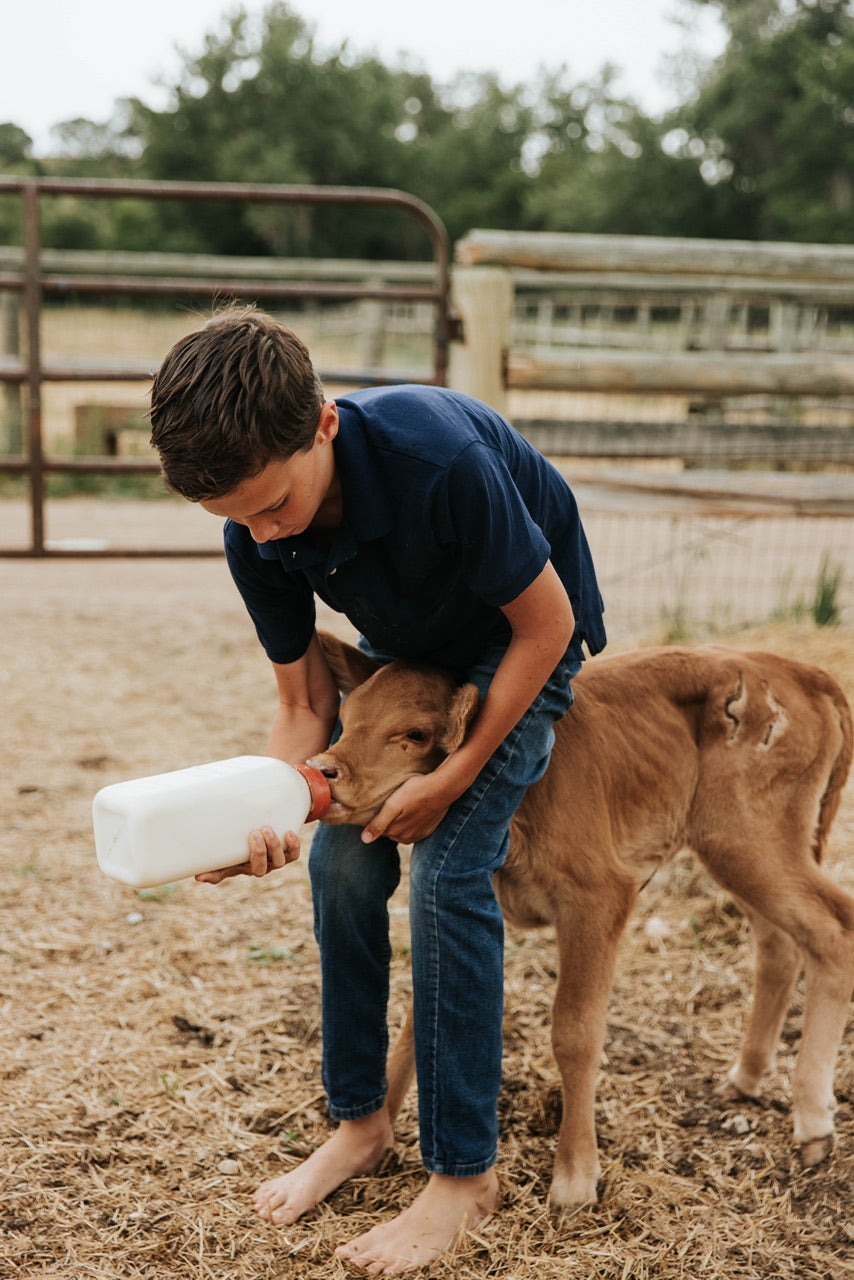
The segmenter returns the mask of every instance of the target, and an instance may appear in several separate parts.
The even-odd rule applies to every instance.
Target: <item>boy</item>
[[[336,1251],[373,1274],[393,1274],[430,1263],[449,1247],[462,1226],[474,1227],[497,1205],[497,1105],[502,1051],[503,931],[490,880],[506,856],[509,823],[526,789],[547,768],[555,721],[567,711],[584,641],[592,654],[605,645],[601,596],[573,495],[560,475],[488,406],[443,388],[409,386],[364,390],[326,401],[304,345],[280,323],[247,307],[221,311],[168,353],[152,389],[152,435],[168,486],[225,519],[227,561],[274,670],[279,699],[267,752],[295,764],[325,749],[335,731],[339,696],[315,634],[314,593],[354,622],[365,648],[385,662],[401,656],[440,664],[479,687],[484,701],[465,742],[431,774],[410,779],[392,795],[368,828],[319,826],[311,844],[310,873],[322,975],[323,1078],[336,1131],[300,1167],[258,1188],[256,1212],[276,1223],[290,1224],[348,1178],[372,1170],[394,1143],[385,1107],[389,950],[387,903],[400,878],[398,843],[412,843],[410,901],[416,1057],[422,1158],[430,1178],[410,1208]],[[264,874],[299,855],[299,839],[267,830],[250,834],[248,862],[201,878],[215,883],[233,874]]]

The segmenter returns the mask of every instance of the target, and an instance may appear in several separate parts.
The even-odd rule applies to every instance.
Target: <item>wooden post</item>
[[[469,394],[490,405],[500,413],[506,413],[506,363],[510,342],[514,294],[514,288],[510,272],[504,268],[455,268],[452,280],[453,304],[463,324],[463,342],[451,345],[449,384],[452,388]]]
[[[5,383],[0,401],[0,452],[15,456],[23,454],[23,421],[20,386],[14,383]],[[20,352],[20,305],[18,295],[10,291],[0,290],[0,354],[18,356]]]
[[[385,306],[380,298],[368,298],[361,301],[358,309],[361,340],[361,356],[364,368],[370,370],[379,369],[383,364],[385,344]],[[373,286],[382,287],[383,279],[373,278],[367,282]]]

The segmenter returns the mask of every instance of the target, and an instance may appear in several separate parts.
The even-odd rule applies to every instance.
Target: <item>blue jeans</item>
[[[484,767],[474,784],[453,804],[434,833],[413,846],[410,871],[410,907],[414,1024],[422,1160],[427,1171],[460,1177],[480,1174],[493,1166],[497,1151],[497,1103],[501,1074],[503,998],[503,921],[491,880],[507,856],[510,822],[528,787],[545,772],[554,740],[553,722],[565,714],[572,702],[570,683],[581,664],[566,658],[519,722]],[[397,844],[383,836],[367,846],[360,841],[360,827],[318,825],[309,855],[316,935],[320,949],[322,980],[323,1080],[334,1120],[357,1119],[381,1109],[385,1099],[390,951],[387,904],[401,877]],[[465,677],[485,694],[504,650],[490,650]]]

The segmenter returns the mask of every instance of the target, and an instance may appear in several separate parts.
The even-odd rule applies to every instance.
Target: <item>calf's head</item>
[[[328,778],[333,802],[323,820],[328,823],[365,825],[379,811],[387,798],[411,775],[429,773],[462,742],[479,705],[479,693],[474,685],[456,685],[451,676],[440,669],[399,661],[383,666],[335,637],[321,631],[320,638],[324,653],[344,698],[341,707],[342,734],[335,744],[309,761]]]

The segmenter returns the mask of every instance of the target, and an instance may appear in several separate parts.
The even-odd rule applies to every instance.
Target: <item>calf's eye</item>
[[[407,740],[416,743],[422,743],[426,741],[427,735],[422,731],[418,729],[412,729],[405,734]]]

